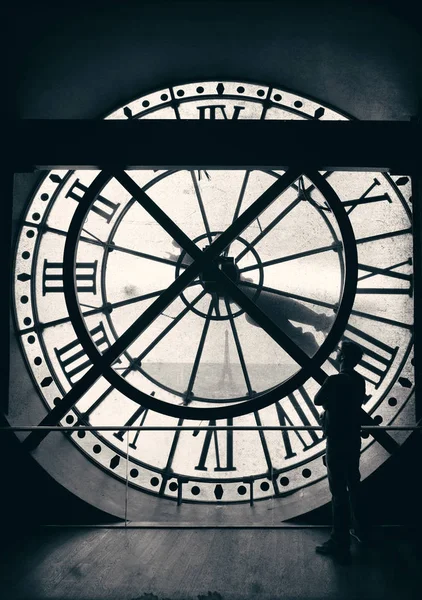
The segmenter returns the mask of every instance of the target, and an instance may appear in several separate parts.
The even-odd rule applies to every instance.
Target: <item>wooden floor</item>
[[[354,546],[352,563],[346,566],[338,565],[329,558],[315,554],[314,547],[326,539],[328,530],[322,528],[286,529],[44,529],[2,540],[2,547],[6,548],[0,564],[0,599],[5,600],[25,599],[130,600],[225,600],[328,599],[343,600],[390,599],[399,600],[419,598],[422,551],[420,533],[396,529],[381,529],[376,531],[372,543],[364,550]]]

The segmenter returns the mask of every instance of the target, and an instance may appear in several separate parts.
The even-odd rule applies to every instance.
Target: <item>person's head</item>
[[[350,341],[346,340],[341,343],[339,355],[339,360],[341,365],[347,368],[354,368],[361,360],[363,355],[363,351],[361,347],[357,344]]]

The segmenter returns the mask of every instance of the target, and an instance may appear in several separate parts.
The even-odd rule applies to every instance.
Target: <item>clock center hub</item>
[[[206,291],[212,293],[216,293],[219,297],[223,297],[227,295],[224,285],[219,281],[218,281],[212,268],[206,268],[200,275],[200,279],[203,286]],[[238,267],[235,263],[233,257],[220,256],[214,263],[216,266],[236,284],[240,281],[240,272]]]

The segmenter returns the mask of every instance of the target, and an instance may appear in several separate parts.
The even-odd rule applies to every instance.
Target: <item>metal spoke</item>
[[[178,261],[142,252],[134,250],[124,247],[116,245],[114,243],[109,246],[114,251],[123,252],[131,255],[166,264],[173,266],[177,266]],[[189,264],[182,264],[178,266],[186,268]]]
[[[367,242],[377,241],[382,239],[386,239],[402,235],[411,234],[413,230],[410,228],[406,228],[392,232],[388,232],[367,237],[363,238],[356,239],[356,244],[369,243]]]
[[[43,223],[33,223],[25,221],[23,226],[33,227],[37,229],[42,229],[42,233],[51,233],[65,237],[67,238],[68,232],[57,228],[55,228]],[[93,239],[85,236],[80,236],[80,240],[97,246],[105,247],[106,243],[101,241],[97,238]]]
[[[266,438],[265,437],[265,432],[260,428],[258,431],[265,459],[268,469],[268,474],[272,480],[274,488],[275,493],[278,493],[278,489],[277,480],[272,478],[273,470],[273,466]],[[254,412],[255,421],[258,427],[262,427],[262,424],[258,410]]]
[[[249,252],[251,247],[256,245],[258,243],[288,214],[302,201],[300,199],[296,199],[289,204],[282,212],[261,231],[259,235],[254,238],[245,249],[241,251],[239,255],[235,259],[236,264]]]
[[[219,300],[218,294],[216,292],[212,292],[212,300],[215,313],[218,318],[222,315],[220,315]]]
[[[358,311],[353,309],[350,314],[356,316],[370,320],[376,321],[390,325],[398,327],[412,331],[413,329],[413,325],[379,316],[368,313],[362,311]]]
[[[227,312],[229,316],[229,320],[239,359],[247,388],[249,396],[252,397],[253,395],[253,391],[251,385],[250,380],[245,361],[240,341],[234,320],[229,301],[225,297],[225,303]]]
[[[191,175],[195,191],[200,209],[205,228],[207,234],[208,240],[211,245],[212,242],[212,238],[210,229],[205,209],[201,194],[197,180],[194,171],[191,171]]]
[[[172,465],[177,447],[181,431],[179,429],[174,432],[172,443],[163,474],[162,481],[160,487],[159,494],[161,497],[164,493],[167,482],[173,473],[172,469]],[[184,422],[183,418],[178,420],[177,426],[182,427]]]
[[[138,302],[140,302],[160,295],[164,292],[166,288],[159,290],[129,299],[113,303],[109,305],[111,308],[118,308]],[[187,285],[185,289],[189,287],[193,287],[199,285],[201,281],[197,280],[199,281],[194,281]]]
[[[247,184],[248,184],[251,171],[247,170],[244,177],[238,199],[234,214],[232,221],[233,223],[238,218],[243,200],[246,190]]]
[[[109,312],[113,309],[129,305],[159,296],[164,292],[166,288],[159,290],[113,303],[109,303],[100,307],[87,311],[81,313],[83,317],[91,316],[97,314]],[[22,335],[36,331],[40,326],[42,330],[59,325],[70,322],[71,318],[69,316],[44,323],[18,331]],[[185,289],[194,286],[200,285],[200,280],[195,280],[188,284]]]
[[[205,343],[211,320],[211,316],[213,309],[213,303],[211,300],[202,332],[190,377],[187,389],[185,393],[185,402],[187,405],[190,401],[192,392],[196,377]]]
[[[96,237],[92,238],[81,235],[79,239],[84,242],[104,248],[109,248],[109,250],[125,253],[150,260],[173,266],[177,266],[178,262],[174,260],[131,249],[126,247],[114,244],[113,242],[109,243],[101,241],[100,239]],[[53,233],[64,237],[68,236],[68,232],[48,226],[49,225],[35,224],[24,222],[25,225],[38,228],[42,227],[44,232]],[[178,266],[186,267],[190,265],[183,264]],[[83,230],[92,235],[88,230]]]
[[[251,171],[247,170],[244,177],[240,191],[238,200],[236,205],[235,210],[232,221],[232,223],[235,222],[239,215],[244,196],[249,179],[249,178]],[[224,250],[224,255],[227,256],[229,252],[231,244],[226,248],[225,252]]]
[[[339,250],[342,246],[342,244],[338,242],[334,242],[333,244],[311,250],[306,251],[286,256],[256,264],[245,267],[239,270],[241,273],[254,270],[261,267],[264,267],[282,263],[321,253],[326,252],[331,250],[335,251]]]

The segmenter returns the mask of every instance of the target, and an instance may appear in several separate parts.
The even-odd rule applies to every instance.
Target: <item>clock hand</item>
[[[323,313],[319,313],[303,305],[302,303],[283,295],[283,293],[277,294],[277,290],[262,288],[256,302],[265,312],[273,318],[275,322],[286,320],[291,320],[312,326],[315,330],[324,332],[329,330],[335,318],[334,314],[330,316]],[[241,276],[240,287],[249,297],[253,297],[259,286],[250,280]],[[256,325],[248,316],[247,321]]]
[[[253,392],[247,368],[242,349],[240,340],[237,331],[234,318],[231,309],[230,304],[227,298],[225,298],[225,303],[227,312],[229,316],[230,324],[238,355],[239,361],[241,365],[242,370],[245,381],[249,396],[251,397],[253,396]]]
[[[244,196],[249,179],[249,178],[251,171],[247,170],[245,173],[244,177],[240,191],[239,196],[234,213],[233,217],[232,222],[235,222],[239,215]],[[225,249],[224,253],[224,257],[225,255],[227,257],[230,250],[230,245]]]

